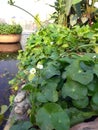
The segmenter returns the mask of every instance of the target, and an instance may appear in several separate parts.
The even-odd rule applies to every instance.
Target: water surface
[[[10,89],[11,86],[9,85],[9,81],[14,78],[17,73],[18,69],[17,64],[18,66],[18,60],[15,60],[17,59],[13,57],[15,57],[12,53],[12,57],[10,56],[8,55],[10,54],[1,54],[0,52],[0,57],[1,55],[0,60],[0,106],[3,105],[7,105],[8,107],[9,103],[9,97],[11,92]],[[0,130],[3,130],[4,126],[6,122],[5,120],[1,126],[0,124]],[[9,111],[8,111],[5,116],[7,118],[9,114]]]

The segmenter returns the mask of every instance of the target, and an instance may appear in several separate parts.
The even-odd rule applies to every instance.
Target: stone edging
[[[14,100],[14,104],[13,102],[14,106],[13,104],[13,109],[12,109],[10,114],[9,117],[9,118],[4,128],[4,130],[9,130],[13,124],[14,122],[22,120],[28,120],[27,113],[27,112],[30,107],[30,103],[28,99],[27,100],[27,95],[26,91],[20,89],[17,94]],[[24,85],[22,85],[21,87],[22,89]]]

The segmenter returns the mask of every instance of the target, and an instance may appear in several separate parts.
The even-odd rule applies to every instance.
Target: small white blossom
[[[93,58],[96,58],[96,55],[94,55]]]
[[[79,70],[78,73],[81,73],[82,71],[83,70]]]
[[[94,7],[98,8],[98,2],[95,2],[94,5]]]
[[[92,0],[89,0],[89,5],[93,4],[92,3]]]
[[[43,69],[43,65],[41,64],[37,64],[37,68],[39,69]]]
[[[53,43],[55,42],[50,42],[51,45],[55,44]]]
[[[36,73],[36,69],[35,68],[31,68],[33,69],[30,69],[30,74],[35,74]]]

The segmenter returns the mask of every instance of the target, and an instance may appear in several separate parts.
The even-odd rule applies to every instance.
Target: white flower
[[[96,55],[94,55],[93,58],[96,58]]]
[[[79,70],[78,73],[81,73],[82,71],[83,70]]]
[[[93,4],[92,3],[92,0],[89,0],[89,5]]]
[[[31,68],[33,69],[30,69],[30,74],[35,74],[36,73],[36,69],[35,68]]]
[[[53,43],[55,42],[50,42],[51,45],[55,44]]]
[[[94,7],[98,8],[98,2],[95,2],[94,5]]]
[[[37,68],[39,69],[43,69],[43,65],[41,64],[37,64]]]

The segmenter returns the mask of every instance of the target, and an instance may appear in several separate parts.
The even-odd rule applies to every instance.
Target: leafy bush
[[[95,6],[96,2],[96,0],[71,0],[73,1],[69,0],[56,0],[55,3],[55,5],[54,6],[50,5],[55,8],[55,12],[53,13],[52,17],[58,25],[59,24],[64,25],[68,27],[71,27],[78,24],[80,25],[89,24],[91,26],[93,22],[97,22],[98,20],[97,21],[98,15],[98,10]]]
[[[89,26],[85,26],[81,27],[77,26],[71,30],[67,28],[58,25],[50,24],[33,34],[29,37],[25,51],[20,51],[18,59],[20,60],[19,71],[15,79],[10,82],[14,85],[19,84],[25,81],[25,85],[23,89],[29,92],[29,98],[31,102],[32,106],[30,116],[31,122],[36,125],[42,130],[69,130],[70,127],[91,117],[98,114],[98,86],[97,88],[98,80],[98,54],[94,53],[97,45],[98,37],[96,33],[98,31],[95,27],[98,25],[94,25],[91,29]]]
[[[16,24],[11,25],[9,24],[0,24],[0,34],[21,34],[22,32],[22,27],[20,25]]]

